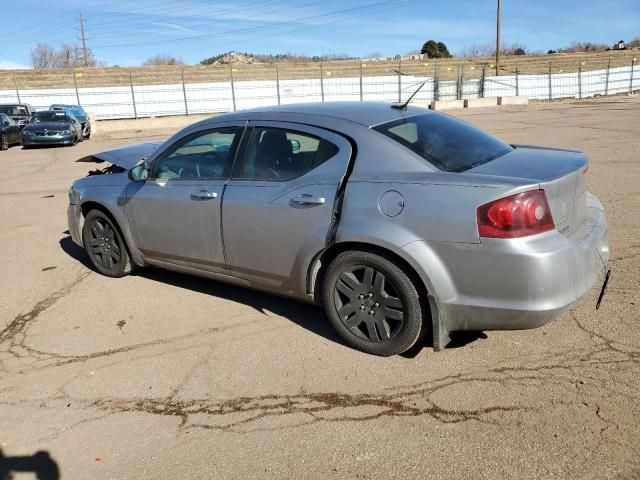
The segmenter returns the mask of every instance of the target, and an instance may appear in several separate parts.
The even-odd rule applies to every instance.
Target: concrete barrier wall
[[[482,98],[468,99],[464,100],[464,108],[475,108],[490,107],[498,105],[498,97],[486,97]]]
[[[512,97],[497,97],[498,103],[499,106],[506,105],[527,105],[529,102],[529,96],[514,96]]]
[[[444,110],[459,109],[464,108],[464,100],[433,100],[430,105],[431,110]]]

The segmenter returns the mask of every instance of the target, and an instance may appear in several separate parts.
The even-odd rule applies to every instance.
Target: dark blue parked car
[[[84,139],[89,139],[91,134],[91,126],[88,115],[82,106],[76,105],[58,104],[54,104],[50,106],[49,110],[58,111],[64,111],[69,113],[79,121],[81,125]]]

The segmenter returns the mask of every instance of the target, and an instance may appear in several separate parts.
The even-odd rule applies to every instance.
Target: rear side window
[[[403,145],[419,155],[441,170],[452,172],[461,172],[488,162],[513,150],[511,146],[502,142],[494,137],[466,123],[448,116],[428,114],[394,121],[376,126],[374,129]]]
[[[305,174],[335,155],[338,151],[338,147],[331,143],[312,134],[279,128],[255,127],[252,133],[247,146],[242,172],[242,179],[253,180],[280,181],[287,181]]]

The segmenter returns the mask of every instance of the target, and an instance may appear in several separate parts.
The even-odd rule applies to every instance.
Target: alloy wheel
[[[118,266],[121,259],[121,246],[118,241],[114,228],[107,222],[103,219],[99,218],[94,218],[90,224],[89,243],[89,251],[95,262],[99,264],[104,268],[108,270],[115,270]]]
[[[382,272],[370,266],[361,265],[350,268],[341,273],[334,287],[334,306],[343,324],[356,336],[367,341],[376,343],[386,341],[396,336],[403,326],[405,314],[405,306],[391,280]]]

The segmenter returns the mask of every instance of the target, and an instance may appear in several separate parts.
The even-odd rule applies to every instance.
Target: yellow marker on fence
[[[367,65],[368,64],[364,63],[360,65],[364,68],[368,67],[367,66]]]
[[[332,74],[332,72],[331,71],[327,71],[326,74],[327,76],[331,76]]]
[[[236,72],[239,70],[236,68],[232,68],[231,70],[232,72]]]
[[[77,77],[82,77],[82,73],[80,72],[76,72],[75,75]]]
[[[558,73],[563,73],[563,69],[560,69]]]
[[[452,70],[452,67],[449,66],[447,69],[450,71]]]

